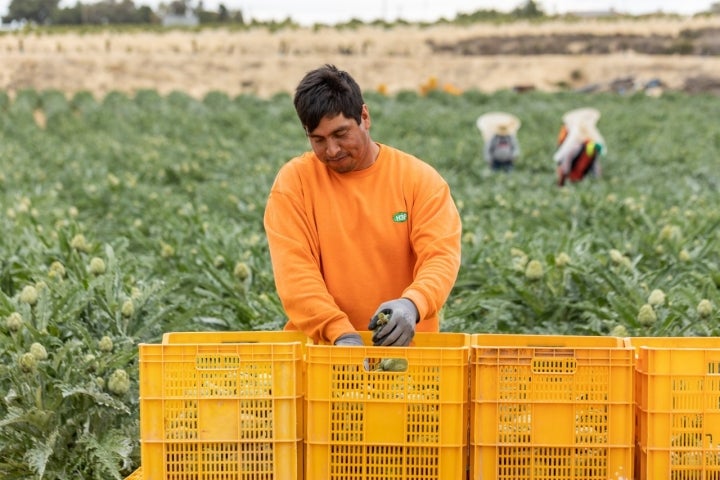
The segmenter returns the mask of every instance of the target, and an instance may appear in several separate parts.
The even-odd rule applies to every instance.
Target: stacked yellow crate
[[[237,332],[187,333],[179,332],[166,335],[162,344],[139,344],[140,386],[141,460],[142,469],[136,478],[146,480],[214,480],[220,478],[270,478],[296,480],[303,479],[304,449],[304,369],[303,356],[306,338],[291,332]]]
[[[471,479],[496,480],[529,480],[542,479],[565,480],[629,480],[633,478],[633,351],[621,338],[568,336],[477,334],[471,340],[471,394],[470,461]]]
[[[626,342],[636,350],[636,454],[640,480],[670,479],[679,480],[720,479],[720,337],[630,337]]]
[[[469,336],[465,334],[439,333],[417,333],[410,347],[349,347],[322,345],[308,345],[306,361],[308,383],[306,395],[307,415],[306,448],[306,479],[321,480],[368,480],[393,479],[432,480],[445,479],[460,480],[466,478]],[[363,333],[366,346],[371,344],[367,333]]]

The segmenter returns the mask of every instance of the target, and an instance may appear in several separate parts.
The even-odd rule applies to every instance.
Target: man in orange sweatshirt
[[[264,221],[277,290],[288,318],[286,329],[302,331],[314,340],[341,345],[363,345],[358,330],[373,330],[374,345],[409,345],[416,331],[439,332],[439,313],[455,282],[460,265],[461,221],[447,183],[433,167],[409,154],[372,140],[370,133],[371,119],[359,86],[349,74],[329,64],[308,72],[296,88],[294,106],[308,138],[312,150],[290,160],[280,169],[271,188],[266,207]]]

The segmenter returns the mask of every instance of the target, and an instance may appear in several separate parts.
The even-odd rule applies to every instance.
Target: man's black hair
[[[361,113],[364,102],[360,87],[350,74],[337,68],[333,65],[327,64],[307,73],[297,86],[294,98],[295,109],[302,124],[308,134],[314,130],[325,116],[335,116],[342,113],[346,118],[354,118],[359,125],[361,121]]]

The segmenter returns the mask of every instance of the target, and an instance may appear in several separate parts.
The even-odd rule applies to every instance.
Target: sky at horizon
[[[524,3],[524,0],[511,1],[503,0],[366,0],[349,4],[332,0],[305,0],[301,2],[294,0],[202,0],[205,10],[216,10],[221,3],[231,10],[241,10],[246,19],[267,20],[283,20],[289,17],[301,24],[325,23],[330,24],[343,22],[355,18],[363,21],[384,20],[432,21],[442,18],[452,19],[459,13],[470,13],[482,9],[495,9],[501,11],[509,11]],[[570,11],[599,11],[614,10],[621,13],[634,14],[643,14],[659,12],[689,15],[708,10],[715,0],[634,0],[630,2],[623,0],[536,0],[547,14],[561,14]],[[155,10],[162,3],[169,4],[171,0],[133,0],[136,6],[148,5]],[[0,16],[6,15],[11,0],[0,0]],[[74,6],[78,0],[61,0],[60,7]],[[82,3],[93,3],[93,0],[81,0]],[[192,0],[192,5],[197,5],[200,0]]]

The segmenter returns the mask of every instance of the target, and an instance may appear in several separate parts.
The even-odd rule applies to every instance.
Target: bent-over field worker
[[[520,155],[520,147],[517,134],[521,124],[520,120],[514,115],[504,112],[489,112],[482,115],[477,119],[476,124],[481,133],[484,143],[484,147],[483,151],[485,159],[492,170],[510,172],[514,167],[515,163]]]
[[[308,72],[295,89],[294,106],[312,149],[282,165],[271,188],[266,207],[264,220],[277,290],[288,318],[286,329],[301,330],[314,340],[343,345],[363,345],[358,330],[374,330],[374,345],[409,345],[416,331],[439,331],[439,313],[455,282],[460,264],[461,221],[447,183],[433,167],[408,153],[374,141],[370,136],[371,118],[359,86],[349,74],[330,64]]]
[[[586,107],[569,111],[563,115],[563,122],[557,140],[557,149],[553,157],[556,164],[557,185],[562,186],[568,181],[578,182],[590,174],[599,178],[601,174],[600,156],[606,153],[605,141],[595,125],[600,117],[600,112],[593,108]]]

